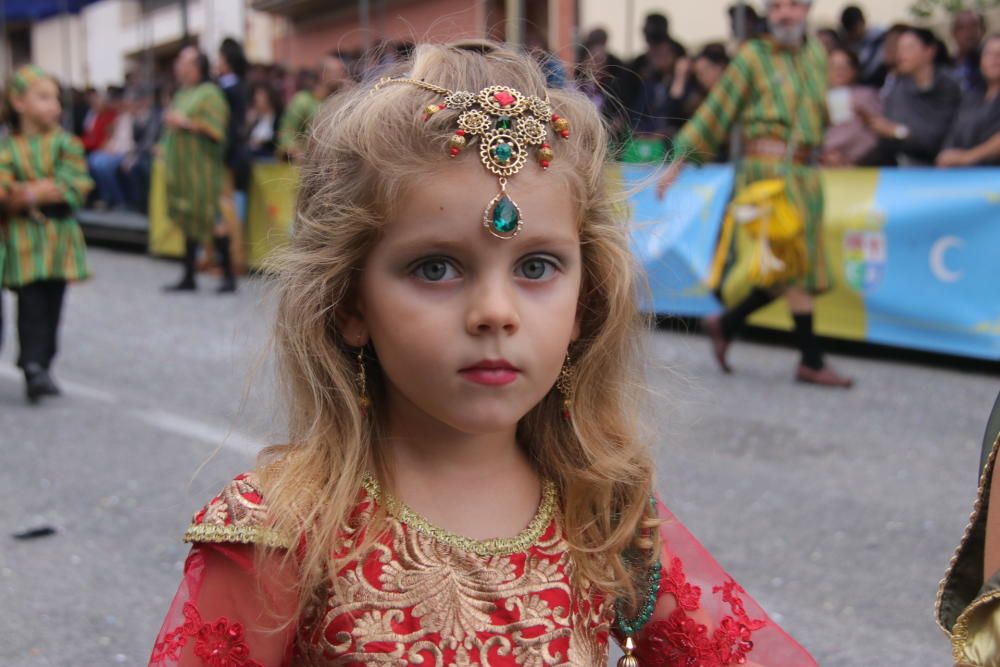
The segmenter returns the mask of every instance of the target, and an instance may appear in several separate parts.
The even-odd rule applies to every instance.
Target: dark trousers
[[[48,370],[56,354],[58,329],[66,286],[65,280],[44,280],[31,283],[18,288],[18,332],[20,348],[18,366],[24,369],[32,364]]]

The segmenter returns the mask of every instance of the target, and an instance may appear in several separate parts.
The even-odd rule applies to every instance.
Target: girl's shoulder
[[[254,472],[246,472],[238,475],[224,486],[222,490],[194,515],[184,535],[184,541],[192,543],[229,543],[256,544],[264,546],[286,548],[291,547],[291,542],[270,528],[269,512],[258,475]]]

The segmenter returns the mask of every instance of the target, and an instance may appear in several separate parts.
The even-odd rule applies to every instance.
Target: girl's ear
[[[349,346],[360,347],[366,344],[369,340],[368,330],[362,313],[356,300],[354,304],[346,305],[338,309],[336,317],[336,324],[339,332]]]

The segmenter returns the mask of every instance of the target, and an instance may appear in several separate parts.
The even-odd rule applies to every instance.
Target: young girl
[[[54,80],[35,66],[24,66],[11,79],[8,98],[12,134],[0,140],[0,188],[9,218],[6,228],[6,256],[2,284],[18,293],[18,331],[20,347],[18,366],[25,372],[27,400],[36,404],[43,396],[59,394],[59,389],[49,373],[57,348],[58,329],[66,283],[88,277],[84,238],[73,213],[82,203],[93,184],[87,172],[82,143],[58,126],[61,109],[58,86]]]
[[[196,515],[184,538],[193,543],[183,580],[153,650],[150,665],[605,665],[611,637],[625,646],[624,665],[815,665],[806,652],[776,626],[654,497],[653,462],[637,427],[643,322],[636,308],[637,278],[619,205],[611,198],[605,175],[606,137],[596,109],[579,93],[546,89],[543,74],[529,58],[487,43],[420,46],[394,76],[334,97],[316,123],[303,172],[294,237],[277,270],[279,302],[275,339],[291,409],[290,444],[266,450],[255,472],[239,475]]]

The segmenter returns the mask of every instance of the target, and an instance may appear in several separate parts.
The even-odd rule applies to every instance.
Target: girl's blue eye
[[[442,259],[432,259],[419,264],[416,268],[414,272],[417,277],[428,282],[439,282],[454,279],[458,274],[454,267],[448,260]]]
[[[542,280],[551,277],[553,271],[555,271],[556,267],[553,261],[545,258],[536,256],[528,258],[521,263],[519,267],[520,275],[530,280]]]

